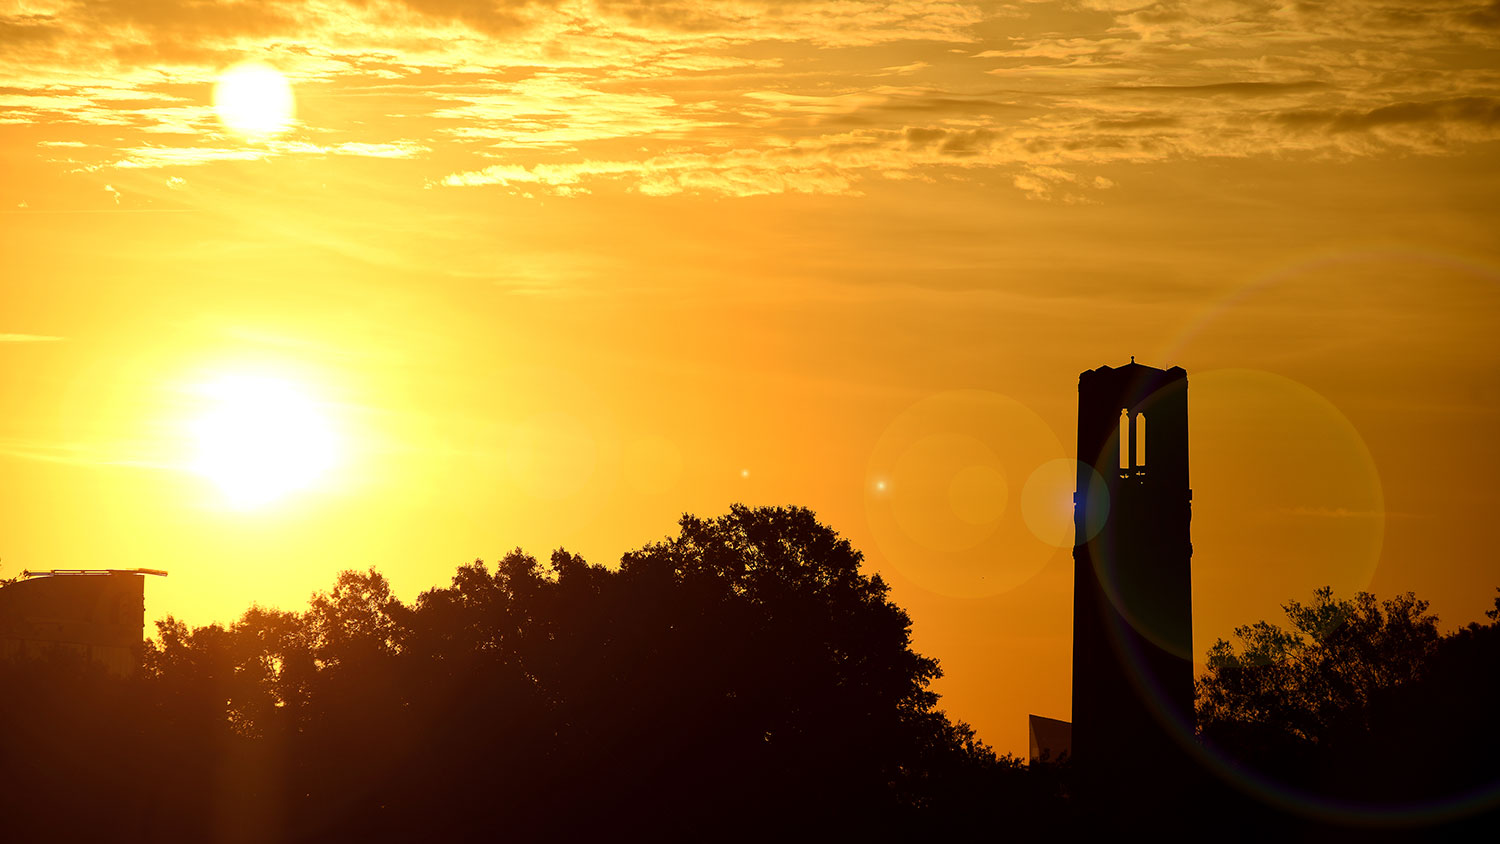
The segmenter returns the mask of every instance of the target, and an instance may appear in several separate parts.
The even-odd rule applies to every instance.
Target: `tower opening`
[[[1119,469],[1128,470],[1131,466],[1130,454],[1133,449],[1131,428],[1127,409],[1123,408],[1120,410],[1118,443]]]
[[[1146,446],[1147,442],[1146,423],[1146,414],[1142,412],[1137,414],[1136,434],[1134,438],[1136,453],[1135,467],[1139,470],[1144,469],[1146,465]]]

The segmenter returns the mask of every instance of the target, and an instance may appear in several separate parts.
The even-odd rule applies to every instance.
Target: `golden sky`
[[[1489,0],[927,2],[728,0],[322,0],[318,2],[135,2],[0,2],[0,438],[0,578],[27,569],[146,566],[172,572],[147,584],[148,616],[230,621],[252,602],[296,609],[344,568],[379,567],[405,599],[446,581],[458,564],[521,546],[540,557],[559,545],[600,563],[673,532],[679,514],[720,515],[730,503],[806,505],[860,547],[913,617],[917,649],[942,661],[944,706],[999,749],[1024,754],[1026,713],[1068,718],[1072,575],[1066,512],[1079,371],[1130,360],[1190,372],[1196,651],[1321,585],[1427,597],[1447,628],[1480,618],[1500,580],[1494,549],[1500,436],[1500,4]],[[225,71],[253,60],[289,82],[296,115],[280,130],[238,132],[213,94]],[[286,446],[277,453],[235,446],[257,432]],[[234,481],[257,471],[270,486],[250,495]]]

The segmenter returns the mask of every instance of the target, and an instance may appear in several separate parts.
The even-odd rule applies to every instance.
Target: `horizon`
[[[1026,754],[1025,715],[1069,718],[1072,572],[1071,509],[1079,372],[1129,362],[1188,371],[1195,674],[1214,641],[1322,588],[1427,599],[1445,631],[1482,619],[1500,582],[1492,559],[1500,316],[1500,90],[1493,9],[1472,2],[1316,9],[1079,0],[1032,3],[500,3],[335,3],[10,5],[1,7],[0,242],[8,258],[0,339],[0,447],[7,525],[0,579],[28,569],[151,568],[171,573],[146,585],[147,618],[230,623],[252,605],[298,610],[343,570],[377,568],[406,602],[473,560],[565,548],[599,565],[671,534],[683,513],[715,518],[735,503],[807,507],[854,546],[911,617],[915,650],[942,663],[941,707],[1002,753]]]

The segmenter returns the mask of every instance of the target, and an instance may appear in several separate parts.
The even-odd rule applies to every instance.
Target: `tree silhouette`
[[[1291,630],[1264,621],[1235,630],[1238,647],[1220,639],[1209,652],[1208,670],[1198,683],[1198,715],[1203,739],[1218,753],[1270,780],[1295,787],[1332,816],[1368,823],[1388,815],[1410,824],[1422,818],[1447,835],[1466,836],[1494,831],[1482,813],[1500,804],[1500,779],[1491,762],[1500,751],[1500,728],[1494,716],[1500,701],[1500,598],[1487,625],[1473,624],[1441,637],[1426,602],[1409,593],[1380,602],[1368,593],[1337,601],[1326,587],[1315,592],[1312,603],[1289,602],[1285,607]],[[1263,832],[1284,827],[1286,821],[1259,808]]]
[[[1000,757],[937,708],[938,663],[912,650],[910,620],[879,577],[864,574],[860,552],[803,508],[736,508],[716,519],[683,516],[677,535],[625,555],[618,567],[598,566],[560,549],[544,563],[518,549],[491,566],[479,561],[458,567],[450,583],[402,603],[378,571],[347,571],[299,612],[253,607],[234,623],[192,627],[172,617],[159,622],[138,677],[113,678],[74,658],[0,665],[0,775],[27,785],[0,793],[8,830],[23,838],[86,838],[107,831],[112,840],[488,840],[497,836],[572,839],[610,834],[666,840],[961,835],[992,826],[995,812],[1044,805],[1060,788],[1054,776],[1030,777],[1014,759]],[[93,814],[65,810],[83,798]]]
[[[918,805],[938,768],[995,759],[992,752],[936,710],[929,684],[938,674],[937,663],[910,650],[910,619],[887,598],[885,583],[860,573],[861,555],[805,509],[736,507],[719,519],[682,518],[678,536],[625,555],[618,570],[606,569],[559,550],[546,566],[516,550],[489,572],[480,562],[460,568],[451,587],[424,592],[413,609],[402,647],[430,676],[423,685],[461,701],[499,700],[550,739],[540,742],[489,721],[478,743],[470,729],[442,738],[449,758],[469,759],[474,748],[501,745],[526,758],[527,777],[506,785],[532,808],[554,805],[557,794],[587,793],[601,816],[690,835],[737,817],[740,831],[763,822],[835,825],[897,823]],[[455,768],[491,772],[477,759]],[[465,702],[456,722],[473,723]]]
[[[1291,625],[1290,631],[1265,621],[1235,629],[1239,648],[1221,639],[1209,650],[1207,672],[1197,683],[1199,725],[1209,731],[1222,724],[1252,725],[1312,743],[1326,742],[1334,730],[1350,717],[1358,717],[1376,694],[1416,679],[1438,640],[1437,617],[1426,613],[1429,604],[1408,593],[1379,603],[1371,593],[1361,592],[1352,600],[1334,600],[1330,587],[1316,589],[1311,605],[1291,600],[1283,608]]]
[[[860,574],[861,555],[803,508],[736,508],[714,520],[683,517],[680,536],[624,556],[620,570],[634,608],[654,608],[631,619],[634,630],[650,630],[661,674],[652,684],[677,698],[671,722],[658,725],[658,734],[668,737],[663,765],[705,766],[703,737],[711,736],[715,752],[732,758],[736,790],[789,816],[818,815],[818,807],[837,806],[866,818],[896,811],[912,783],[903,781],[903,769],[919,769],[922,754],[953,740],[928,686],[939,674],[937,663],[910,650],[910,618],[890,601],[883,580]]]
[[[159,622],[138,677],[115,677],[65,651],[40,660],[0,661],[0,775],[16,786],[0,791],[6,833],[20,840],[330,840],[648,837],[658,840],[798,838],[969,840],[1005,829],[1076,837],[1116,829],[1121,817],[1071,791],[1068,766],[1032,770],[994,752],[937,707],[938,663],[912,650],[910,619],[850,544],[804,509],[735,507],[719,518],[682,517],[677,535],[624,555],[619,567],[598,566],[560,549],[544,562],[517,549],[493,564],[460,565],[449,584],[402,603],[378,571],[347,571],[299,612],[253,607],[234,624],[193,627],[171,617]],[[1491,762],[1500,751],[1500,598],[1489,620],[1440,637],[1426,603],[1409,594],[1382,602],[1366,594],[1338,601],[1324,588],[1309,603],[1289,602],[1286,628],[1263,622],[1236,630],[1237,644],[1217,642],[1198,690],[1204,740],[1285,783],[1363,805],[1449,805],[1455,795],[1500,794]],[[1249,835],[1287,830],[1286,819],[1226,790],[1205,789],[1188,801],[1201,818],[1235,816]]]

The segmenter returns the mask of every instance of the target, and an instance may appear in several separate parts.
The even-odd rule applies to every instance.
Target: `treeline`
[[[1189,834],[1231,840],[1349,835],[1358,826],[1426,837],[1489,836],[1500,799],[1500,599],[1490,621],[1444,635],[1416,597],[1335,599],[1327,589],[1287,606],[1288,627],[1261,621],[1214,645],[1198,689],[1197,770],[1180,792],[1154,788],[1170,755],[1138,760],[1133,783],[1113,794],[1083,792],[1070,764],[1029,767],[994,752],[937,707],[938,663],[912,650],[910,621],[879,577],[861,573],[861,554],[805,509],[736,507],[719,519],[682,518],[678,536],[625,555],[616,567],[597,566],[561,550],[544,562],[516,550],[492,566],[479,562],[459,567],[449,585],[400,602],[378,571],[345,572],[301,612],[252,608],[237,623],[192,628],[169,617],[146,646],[142,672],[126,679],[70,657],[0,663],[0,841],[252,841],[751,840],[990,840],[1008,835],[1071,839],[1138,828],[1170,839]]]
[[[861,554],[803,509],[737,507],[720,519],[683,518],[678,537],[625,555],[617,569],[597,566],[560,550],[544,563],[515,550],[492,568],[479,562],[459,567],[450,585],[401,603],[378,572],[346,572],[302,613],[253,608],[232,625],[191,628],[171,618],[160,623],[138,678],[110,678],[88,666],[42,661],[4,666],[0,727],[6,780],[4,821],[17,840],[107,831],[109,840],[572,840],[595,833],[631,839],[742,839],[775,834],[879,837],[993,828],[1001,801],[1021,813],[1057,796],[1057,781],[997,755],[937,708],[938,663],[911,650],[909,616],[889,600],[885,583],[860,572]]]

